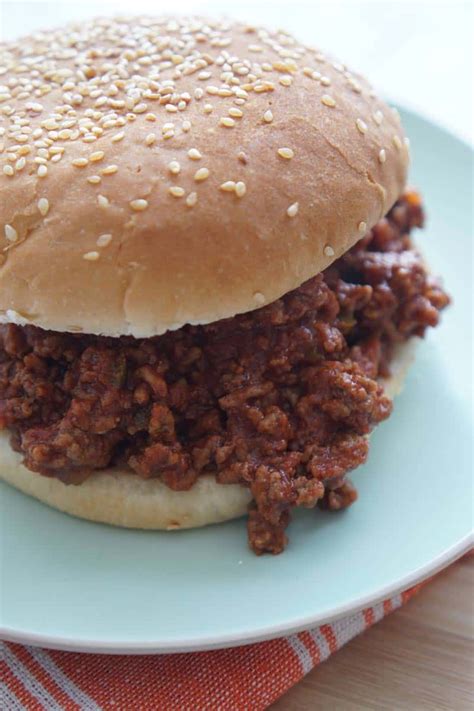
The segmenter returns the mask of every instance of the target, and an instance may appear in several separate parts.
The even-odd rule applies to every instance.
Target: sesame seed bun
[[[170,489],[158,479],[144,480],[128,471],[112,468],[92,473],[81,485],[66,485],[57,479],[42,476],[27,469],[22,463],[22,456],[10,448],[7,433],[0,432],[0,478],[27,494],[57,509],[80,518],[128,528],[171,530],[198,527],[237,518],[245,514],[252,497],[250,491],[245,487],[237,485],[225,485],[218,483],[212,474],[201,476],[189,491],[177,492]],[[413,359],[417,340],[413,338],[399,347],[391,364],[392,376],[382,381],[387,395],[393,398],[401,392],[407,371]]]
[[[128,20],[100,20],[35,35],[0,48],[2,99],[0,112],[0,320],[33,324],[51,330],[148,337],[191,323],[206,323],[252,310],[273,301],[321,271],[353,245],[392,205],[404,187],[409,153],[398,116],[378,98],[365,80],[317,50],[305,47],[289,36],[225,22],[136,18]]]

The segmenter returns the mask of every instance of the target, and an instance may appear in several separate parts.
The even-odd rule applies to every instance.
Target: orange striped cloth
[[[197,653],[137,656],[88,654],[54,651],[8,643],[2,644],[1,675],[2,680],[0,706],[3,711],[61,711],[139,711],[259,711],[265,709],[306,674],[357,635],[409,600],[421,586],[416,586],[402,594],[329,624],[283,638],[242,647]]]

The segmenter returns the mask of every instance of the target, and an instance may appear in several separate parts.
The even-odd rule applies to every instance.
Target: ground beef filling
[[[388,374],[393,347],[413,335],[422,336],[427,326],[435,326],[448,298],[427,273],[409,238],[411,228],[422,225],[423,217],[417,194],[407,192],[390,211],[362,240],[324,272],[277,301],[257,311],[205,326],[187,326],[159,337],[141,340],[58,333],[28,326],[0,325],[0,427],[11,430],[13,447],[23,454],[25,465],[37,473],[77,485],[95,470],[120,463],[142,478],[160,477],[173,490],[188,490],[202,473],[213,473],[220,484],[239,484],[249,487],[254,498],[248,524],[249,543],[256,553],[281,551],[286,545],[285,529],[293,506],[334,508],[346,507],[357,497],[354,489],[344,479],[347,472],[365,461],[368,451],[367,435],[375,425],[389,416],[392,406],[376,379]]]

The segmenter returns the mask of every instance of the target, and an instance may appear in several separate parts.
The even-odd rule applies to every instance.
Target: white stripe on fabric
[[[309,631],[310,635],[318,646],[320,651],[320,660],[324,661],[331,655],[328,644],[323,634],[321,633],[319,627]]]
[[[372,608],[374,615],[374,623],[375,623],[381,620],[385,615],[384,608],[384,604],[385,603],[381,602],[373,606]]]
[[[84,692],[75,684],[68,677],[56,664],[48,652],[43,649],[31,647],[27,647],[28,651],[37,662],[50,676],[64,693],[66,693],[83,711],[101,711],[100,707]]]
[[[366,627],[364,616],[362,611],[354,614],[349,617],[338,620],[332,624],[338,647],[341,647],[354,637],[364,631]]]
[[[4,644],[4,658],[7,665],[11,671],[21,682],[24,686],[34,697],[40,701],[45,711],[62,711],[61,707],[36,678],[18,658],[13,654],[8,646]]]
[[[402,598],[401,594],[397,594],[399,595],[395,595],[391,600],[393,609],[397,609],[402,606]]]
[[[304,674],[306,674],[312,669],[314,665],[312,661],[311,656],[308,650],[300,638],[295,634],[286,638],[288,642],[297,656],[300,662]]]
[[[5,711],[26,711],[25,707],[19,700],[11,690],[2,682],[0,685],[0,700],[1,708]]]

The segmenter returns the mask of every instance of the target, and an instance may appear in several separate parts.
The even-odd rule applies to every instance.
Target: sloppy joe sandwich
[[[365,79],[317,48],[304,46],[288,34],[225,21],[144,17],[96,20],[40,33],[0,47],[0,437],[0,475],[11,485],[69,514],[120,526],[167,530],[217,523],[248,513],[248,543],[257,554],[284,550],[291,511],[297,507],[344,509],[357,498],[345,475],[367,459],[372,428],[389,417],[416,339],[436,324],[448,298],[412,243],[412,231],[424,224],[420,195],[406,187],[409,147],[397,112],[383,102]]]

